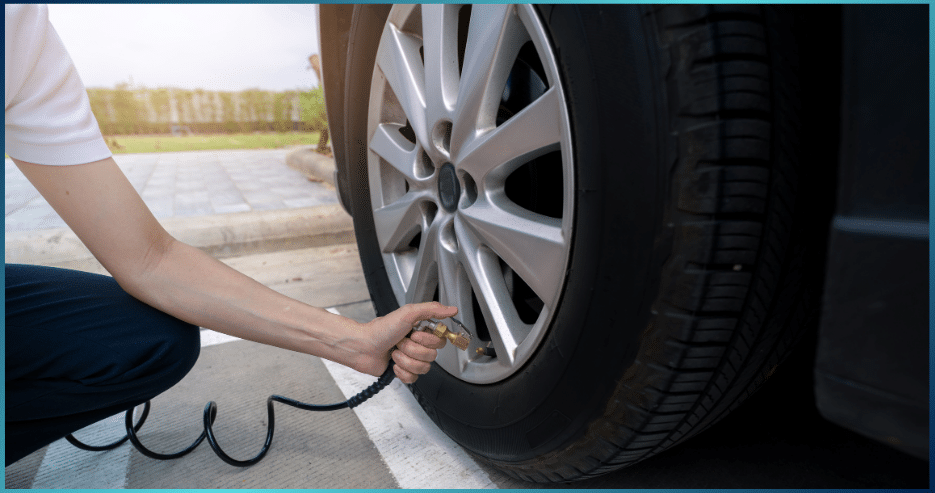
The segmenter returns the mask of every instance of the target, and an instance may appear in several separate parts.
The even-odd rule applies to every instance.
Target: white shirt
[[[88,163],[111,157],[91,109],[86,90],[63,43],[49,21],[47,7],[43,5],[5,5],[5,151],[9,156],[31,163],[51,165],[67,165]]]

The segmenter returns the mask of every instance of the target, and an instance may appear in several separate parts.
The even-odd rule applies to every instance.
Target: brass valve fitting
[[[418,330],[431,333],[441,338],[449,340],[454,346],[461,350],[467,350],[470,343],[470,335],[464,332],[458,333],[453,332],[443,323],[439,321],[423,320],[415,326],[414,330]]]
[[[487,356],[494,357],[496,356],[495,349],[492,347],[479,347],[475,349],[478,356]]]

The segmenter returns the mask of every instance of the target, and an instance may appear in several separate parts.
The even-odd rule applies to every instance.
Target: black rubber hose
[[[213,400],[205,406],[203,423],[204,430],[198,439],[184,450],[171,454],[160,454],[147,449],[140,441],[136,434],[149,414],[150,402],[146,402],[139,422],[134,426],[132,422],[133,409],[128,410],[125,417],[127,435],[116,442],[102,446],[93,446],[82,443],[69,434],[66,439],[78,448],[91,451],[101,451],[113,449],[128,440],[145,456],[160,460],[169,460],[182,457],[193,451],[205,438],[218,457],[228,464],[238,467],[246,467],[254,465],[264,458],[271,446],[275,427],[275,419],[273,405],[274,401],[308,411],[331,411],[358,406],[387,386],[394,379],[393,363],[391,359],[387,368],[375,383],[346,401],[334,404],[322,405],[309,404],[278,395],[269,396],[267,403],[269,425],[265,442],[258,455],[246,460],[237,460],[226,454],[217,443],[212,427],[217,415],[217,405]]]
[[[275,421],[273,405],[274,401],[308,411],[332,411],[345,408],[353,408],[370,398],[388,385],[394,377],[393,362],[391,361],[387,368],[377,381],[366,389],[344,402],[327,405],[316,405],[304,403],[296,400],[277,395],[270,396],[267,401],[269,425],[265,442],[258,454],[252,458],[244,460],[238,460],[231,457],[224,452],[216,441],[212,427],[217,411],[216,403],[212,401],[207,404],[204,411],[204,424],[209,444],[219,458],[231,465],[238,467],[247,467],[258,463],[270,449],[274,433],[274,425]]]
[[[206,432],[203,431],[199,437],[187,448],[179,452],[168,454],[162,454],[154,452],[146,448],[141,442],[132,426],[131,410],[126,413],[125,423],[127,430],[127,436],[132,444],[144,455],[151,458],[161,460],[169,460],[182,457],[194,451],[206,437]]]
[[[129,439],[129,435],[127,435],[113,443],[101,446],[94,446],[85,444],[73,436],[73,434],[70,434],[65,437],[68,442],[81,449],[89,451],[105,451],[113,449],[127,441]],[[150,409],[150,402],[148,401],[144,404],[144,408],[138,423],[133,427],[134,431],[138,431],[145,421],[148,416]],[[132,409],[127,411],[127,416],[132,415]]]

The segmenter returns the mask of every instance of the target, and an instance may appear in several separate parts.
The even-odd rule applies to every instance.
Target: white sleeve
[[[100,160],[111,156],[91,109],[86,90],[61,40],[49,21],[47,7],[43,5],[5,5],[5,150],[8,155],[23,161],[39,164],[56,165],[82,164]]]

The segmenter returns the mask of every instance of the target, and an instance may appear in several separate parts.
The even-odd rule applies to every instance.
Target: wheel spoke
[[[433,115],[427,120],[434,123],[444,117],[447,112],[453,108],[456,97],[459,78],[457,49],[458,13],[459,6],[448,4],[437,5],[425,4],[422,8],[423,43],[425,72],[427,108]]]
[[[505,199],[492,202],[479,203],[462,211],[463,222],[481,239],[481,243],[488,246],[515,271],[547,306],[553,301],[555,291],[560,284],[564,273],[566,242],[562,234],[561,220],[535,214],[519,207]]]
[[[387,23],[384,29],[378,51],[376,61],[400,103],[417,137],[417,141],[426,142],[427,135],[425,121],[424,68],[420,57],[419,50],[421,46],[421,40],[411,35],[400,31],[391,23]]]
[[[391,253],[399,251],[404,248],[419,231],[425,229],[425,212],[423,208],[431,196],[425,192],[410,191],[398,200],[381,208],[374,210],[374,223],[380,248],[383,253]]]
[[[457,377],[459,377],[463,371],[465,366],[468,361],[466,352],[458,349],[453,345],[449,343],[439,350],[435,361],[441,366],[446,369]]]
[[[470,286],[468,281],[459,265],[457,254],[450,251],[444,247],[440,247],[437,252],[437,256],[439,269],[439,301],[449,306],[458,306],[460,312],[471,308]]]
[[[414,174],[416,154],[414,145],[403,137],[398,130],[403,126],[396,124],[379,124],[370,143],[370,148],[406,177],[412,186],[420,180]]]
[[[454,156],[462,145],[472,139],[476,131],[495,127],[497,110],[510,70],[522,45],[530,37],[516,13],[514,5],[475,5],[472,10],[459,87],[451,140],[451,152]]]
[[[456,228],[460,244],[468,246],[460,248],[462,263],[465,267],[487,325],[491,340],[497,353],[497,358],[504,364],[512,365],[516,356],[515,350],[528,332],[529,326],[523,323],[519,317],[506,286],[497,256],[490,249],[481,247],[478,239],[472,232],[465,228],[460,220],[456,220]]]
[[[445,248],[439,248],[438,253],[439,277],[439,301],[448,306],[457,306],[459,310],[458,318],[470,328],[477,327],[473,314],[471,296],[471,284],[465,272],[460,266],[456,254],[449,251]],[[460,373],[468,362],[470,354],[465,351],[461,351],[448,343],[438,354],[437,362],[445,368],[456,369]]]
[[[523,164],[548,152],[559,149],[561,136],[561,102],[556,89],[552,88],[517,114],[496,128],[479,136],[462,147],[457,156],[452,156],[452,160],[458,168],[466,171],[479,182],[495,181],[501,183],[506,180],[507,176]],[[495,174],[487,176],[493,170]]]
[[[417,303],[431,300],[439,280],[437,255],[439,247],[439,230],[441,221],[434,221],[424,229],[414,267],[405,295],[406,303]]]

